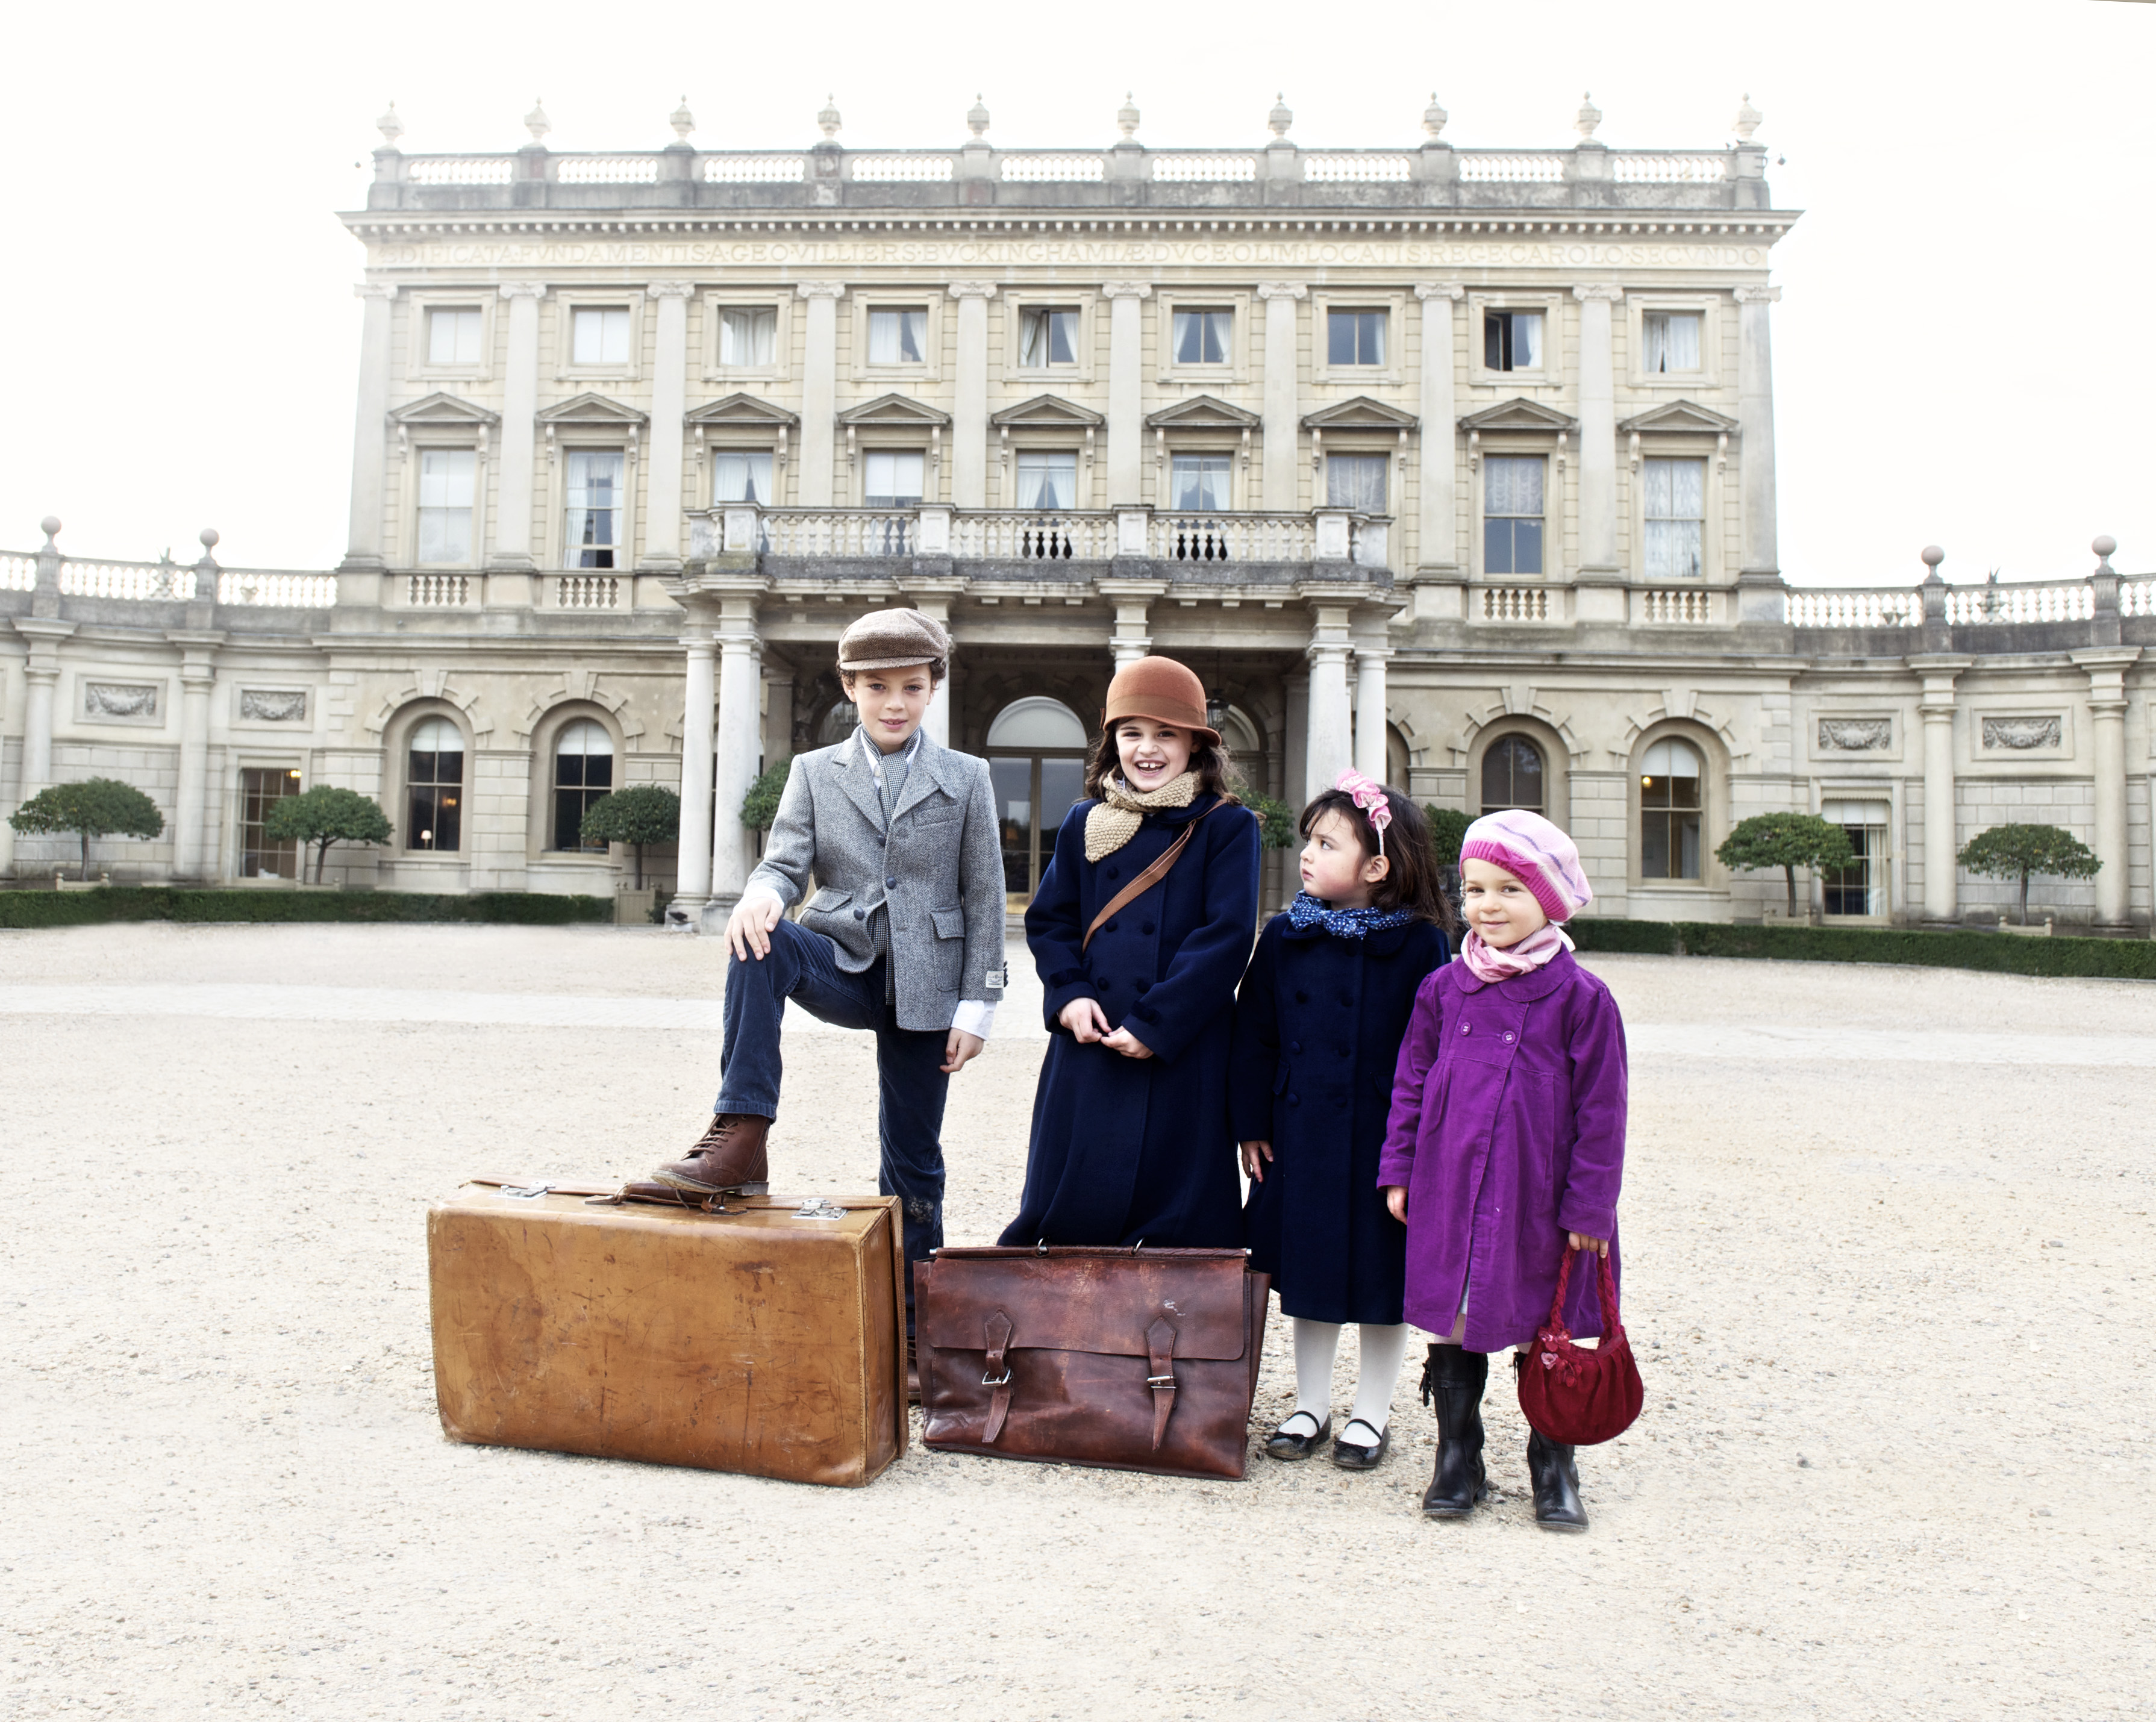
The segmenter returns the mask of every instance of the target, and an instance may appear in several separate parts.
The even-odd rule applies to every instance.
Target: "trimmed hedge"
[[[468,922],[552,925],[612,922],[615,909],[611,899],[597,896],[500,892],[460,894],[361,891],[316,891],[108,887],[87,891],[0,890],[0,928],[23,929],[146,920],[204,923],[336,922],[340,923]]]
[[[2066,936],[2023,937],[1985,931],[1673,923],[1584,918],[1567,925],[1578,949],[1586,952],[1619,952],[1733,958],[1930,966],[2048,976],[2156,979],[2156,940]]]

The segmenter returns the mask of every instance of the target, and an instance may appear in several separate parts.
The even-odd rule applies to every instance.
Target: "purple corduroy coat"
[[[1466,1289],[1466,1350],[1486,1352],[1528,1342],[1548,1314],[1568,1231],[1609,1239],[1612,1270],[1617,1269],[1616,1220],[1626,1125],[1628,1065],[1621,1016],[1604,983],[1578,966],[1568,950],[1531,973],[1486,984],[1455,960],[1423,981],[1397,1063],[1378,1183],[1408,1186],[1405,1318],[1441,1337],[1452,1332]],[[1568,1287],[1567,1320],[1578,1337],[1601,1333],[1595,1274],[1576,1265]]]

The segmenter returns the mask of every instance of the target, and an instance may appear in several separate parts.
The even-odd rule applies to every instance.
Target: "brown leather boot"
[[[772,1120],[756,1115],[715,1115],[708,1129],[683,1160],[660,1167],[653,1176],[660,1183],[701,1196],[719,1193],[760,1195],[768,1193],[767,1139]]]

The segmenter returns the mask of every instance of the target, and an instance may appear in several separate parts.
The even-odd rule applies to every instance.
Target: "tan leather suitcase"
[[[861,1486],[904,1453],[908,1441],[901,1221],[896,1197],[826,1203],[834,1217],[799,1217],[800,1198],[737,1198],[725,1214],[651,1206],[592,1206],[593,1186],[556,1186],[533,1195],[477,1181],[429,1209],[428,1231],[436,1389],[442,1427],[451,1439],[737,1472],[789,1480]]]

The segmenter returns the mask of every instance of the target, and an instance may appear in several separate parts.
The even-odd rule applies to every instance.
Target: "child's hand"
[[[1090,997],[1073,1000],[1059,1014],[1058,1020],[1081,1043],[1091,1043],[1102,1039],[1109,1033],[1105,1016],[1097,1000]]]
[[[983,1050],[985,1042],[982,1037],[953,1028],[947,1033],[945,1061],[939,1068],[945,1074],[956,1074]]]
[[[1609,1248],[1608,1240],[1593,1238],[1574,1232],[1568,1233],[1569,1248],[1578,1251],[1591,1251],[1606,1258]]]
[[[1101,1044],[1127,1057],[1137,1059],[1148,1059],[1153,1056],[1151,1049],[1136,1038],[1126,1027],[1102,1037]]]
[[[1393,1217],[1397,1221],[1404,1223],[1407,1210],[1408,1188],[1402,1186],[1385,1186],[1383,1189],[1387,1207]]]
[[[759,889],[755,894],[744,896],[737,905],[729,917],[725,936],[736,959],[747,961],[752,953],[757,961],[767,956],[770,947],[770,935],[783,913],[783,906],[774,894]]]
[[[1260,1162],[1260,1156],[1264,1161],[1270,1161],[1275,1157],[1269,1140],[1254,1139],[1243,1141],[1240,1145],[1245,1173],[1255,1181],[1264,1182],[1264,1174]]]

